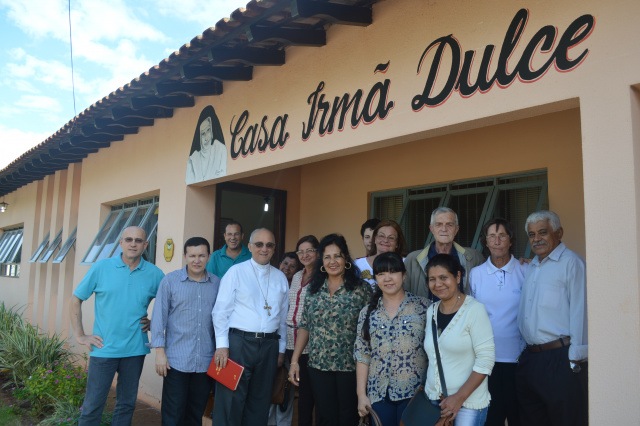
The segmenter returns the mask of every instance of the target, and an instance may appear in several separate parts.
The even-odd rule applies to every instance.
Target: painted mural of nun
[[[200,115],[194,136],[188,161],[186,173],[186,185],[220,177],[226,176],[227,172],[227,152],[220,122],[213,107],[210,105],[203,109]]]

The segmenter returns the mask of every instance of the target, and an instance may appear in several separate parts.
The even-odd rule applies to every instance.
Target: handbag
[[[367,409],[368,415],[361,417],[360,418],[360,422],[359,420],[358,426],[383,426],[383,424],[374,409],[370,407],[367,407]]]
[[[289,398],[287,397],[290,384],[288,380],[288,372],[283,365],[277,369],[272,390],[271,397],[271,404],[281,405],[288,403]]]
[[[432,404],[427,397],[422,385],[408,404],[403,413],[401,419],[400,426],[452,426],[452,421],[450,416],[442,417],[440,407]],[[437,331],[434,318],[432,316],[432,333],[441,384],[443,389],[443,396],[441,396],[441,400],[448,396],[439,350],[437,339]]]

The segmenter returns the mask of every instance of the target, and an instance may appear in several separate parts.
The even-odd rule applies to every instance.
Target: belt
[[[530,352],[537,353],[546,351],[561,348],[570,345],[570,337],[564,337],[544,344],[536,345],[527,345],[527,348]]]
[[[235,328],[231,328],[228,330],[232,333],[240,335],[244,337],[260,338],[271,339],[276,339],[276,340],[280,339],[280,335],[276,332],[269,333],[259,332],[249,332],[241,330]]]

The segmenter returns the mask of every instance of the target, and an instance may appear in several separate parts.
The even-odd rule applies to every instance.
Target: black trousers
[[[573,373],[569,365],[568,346],[557,349],[535,353],[526,350],[521,354],[516,373],[516,382],[518,404],[522,426],[588,426],[587,368],[587,364],[583,363],[581,373]]]
[[[173,368],[167,371],[167,375],[163,380],[162,401],[161,410],[162,426],[201,426],[204,412],[213,380],[205,373],[184,373]]]
[[[315,405],[315,401],[308,371],[308,354],[302,354],[299,358],[298,363],[300,370],[300,382],[298,388],[298,426],[313,426],[313,410]],[[290,360],[294,350],[287,350],[286,353]],[[319,424],[319,410],[316,410],[316,424]]]
[[[346,372],[324,371],[309,367],[308,369],[316,405],[316,411],[319,412],[319,426],[356,426],[359,422],[359,416],[357,411],[358,403],[356,388],[356,372]]]
[[[245,369],[235,392],[216,382],[216,388],[212,424],[216,426],[266,426],[268,419],[268,413],[277,366],[278,354],[278,340],[263,338],[245,337],[229,332],[229,358],[245,367]]]
[[[487,418],[485,426],[504,426],[507,418],[509,426],[520,426],[520,421],[517,403],[516,390],[516,383],[515,379],[517,364],[513,363],[496,362],[488,379],[488,386],[491,397],[491,401],[488,410]]]

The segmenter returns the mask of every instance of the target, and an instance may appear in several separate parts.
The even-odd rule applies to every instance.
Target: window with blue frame
[[[549,208],[547,189],[547,171],[543,170],[533,172],[454,182],[372,193],[371,216],[381,219],[393,219],[400,224],[411,251],[423,248],[434,240],[429,230],[430,217],[433,210],[443,205],[457,212],[460,228],[455,240],[462,246],[475,248],[481,251],[480,236],[482,225],[490,219],[497,216],[504,217],[513,224],[516,234],[516,256],[530,257],[530,249],[524,227],[528,215],[537,210]]]
[[[150,198],[142,199],[112,206],[109,214],[82,260],[82,264],[91,264],[99,260],[105,259],[121,253],[119,242],[122,231],[129,226],[138,226],[145,230],[149,243],[142,257],[149,262],[155,263],[155,259],[159,208],[159,196]]]

